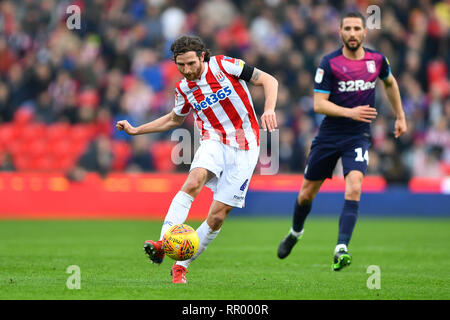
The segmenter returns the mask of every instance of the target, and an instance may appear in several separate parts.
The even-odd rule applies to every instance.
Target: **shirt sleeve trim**
[[[316,89],[314,89],[314,92],[316,92],[330,94],[331,91]]]

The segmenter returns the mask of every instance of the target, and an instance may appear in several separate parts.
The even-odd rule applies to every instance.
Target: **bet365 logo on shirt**
[[[198,111],[205,109],[222,100],[226,99],[232,93],[231,89],[227,86],[214,93],[213,93],[207,96],[203,101],[196,103],[194,103],[194,108]]]

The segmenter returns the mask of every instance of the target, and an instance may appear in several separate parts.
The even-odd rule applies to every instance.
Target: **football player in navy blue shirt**
[[[377,78],[382,80],[387,96],[396,116],[394,134],[397,138],[407,131],[398,85],[391,72],[387,58],[381,53],[361,46],[367,34],[365,17],[360,12],[351,12],[342,17],[339,33],[343,42],[342,47],[324,57],[316,71],[314,79],[314,111],[325,115],[318,132],[312,143],[305,170],[304,180],[295,204],[292,229],[280,244],[278,250],[278,257],[282,259],[288,256],[296,242],[303,234],[304,222],[311,209],[312,202],[326,178],[331,178],[338,159],[342,159],[343,171],[345,179],[345,200],[339,221],[339,231],[332,269],[336,271],[350,264],[352,258],[347,249],[357,219],[362,182],[368,166],[370,141],[370,123],[378,116],[375,104],[375,89]]]

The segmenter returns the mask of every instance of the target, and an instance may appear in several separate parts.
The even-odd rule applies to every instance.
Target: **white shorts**
[[[190,168],[190,171],[196,168],[204,168],[216,175],[205,184],[215,193],[213,199],[234,207],[244,208],[246,194],[250,181],[259,158],[259,147],[249,150],[241,150],[224,144],[218,141],[212,140],[203,140],[195,154],[193,161]]]

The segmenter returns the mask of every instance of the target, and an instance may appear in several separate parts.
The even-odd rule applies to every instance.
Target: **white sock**
[[[162,239],[166,231],[172,226],[178,224],[184,223],[186,220],[192,203],[194,198],[188,194],[180,190],[174,197],[167,213],[162,227],[159,241]]]
[[[202,252],[206,250],[208,245],[215,239],[220,231],[220,229],[216,231],[213,231],[209,226],[205,220],[198,228],[197,230],[196,230],[199,237],[199,247],[195,255],[190,259],[183,261],[178,261],[176,264],[184,267],[187,268],[191,262],[195,260]]]
[[[348,250],[346,245],[344,244],[338,244],[335,249],[334,251],[334,255],[335,254],[340,251],[341,248],[345,248],[343,249],[347,252]]]
[[[301,237],[303,235],[304,231],[304,229],[303,229],[299,232],[294,231],[293,228],[291,228],[290,233],[291,234],[297,238]]]

